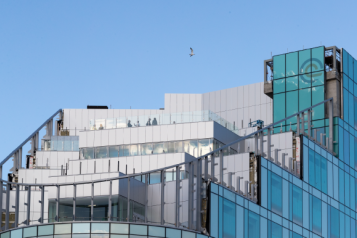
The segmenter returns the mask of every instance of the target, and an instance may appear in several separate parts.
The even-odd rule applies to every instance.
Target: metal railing
[[[109,182],[108,211],[108,221],[111,221],[112,217],[111,210],[113,185],[113,181],[127,179],[127,219],[129,222],[130,214],[130,184],[133,179],[138,176],[145,176],[145,205],[145,222],[148,222],[148,176],[152,173],[159,172],[161,180],[161,197],[160,224],[165,225],[165,199],[164,194],[166,182],[165,172],[168,170],[176,172],[176,179],[175,184],[176,188],[175,213],[175,226],[180,228],[180,195],[183,188],[182,181],[180,174],[182,168],[188,171],[188,229],[195,229],[202,232],[201,221],[201,215],[203,211],[201,209],[202,196],[201,191],[204,182],[217,182],[224,185],[223,176],[224,167],[223,150],[247,139],[254,139],[256,145],[255,150],[255,155],[263,155],[263,139],[264,131],[267,131],[267,150],[266,159],[271,160],[271,136],[273,128],[283,122],[293,117],[297,117],[297,135],[305,134],[305,123],[304,114],[308,113],[308,126],[307,130],[309,136],[311,133],[311,113],[313,108],[328,103],[329,126],[329,137],[326,146],[328,150],[332,152],[333,148],[333,97],[265,127],[239,139],[197,158],[189,162],[185,162],[174,165],[145,172],[110,178],[88,181],[59,183],[37,184],[29,183],[16,183],[3,180],[0,181],[0,188],[6,187],[6,195],[5,208],[2,207],[3,201],[3,196],[0,196],[0,209],[5,210],[5,230],[9,229],[10,193],[12,187],[15,188],[15,220],[14,225],[16,228],[19,224],[19,196],[20,186],[27,186],[27,207],[25,225],[30,225],[30,221],[31,187],[40,187],[41,191],[40,208],[40,217],[39,222],[44,224],[44,216],[45,210],[44,206],[45,200],[45,187],[55,187],[57,191],[56,200],[56,212],[55,221],[59,223],[60,188],[63,186],[73,186],[73,221],[76,220],[76,193],[77,186],[87,184],[91,185],[91,203],[90,207],[91,220],[93,220],[94,190],[94,184],[104,182]],[[249,197],[248,190],[249,182],[246,182],[244,196],[254,201],[254,190],[258,185],[251,186],[251,194]],[[215,175],[215,169],[218,164],[215,163],[215,158],[218,153],[219,157],[219,180]],[[241,195],[240,186],[240,176],[235,177],[239,183],[237,191]],[[233,190],[231,178],[228,178],[228,186]],[[210,174],[208,167],[209,162],[211,169]],[[196,221],[194,221],[194,213],[196,213]],[[0,225],[3,219],[0,215]],[[258,151],[258,143],[261,147]]]

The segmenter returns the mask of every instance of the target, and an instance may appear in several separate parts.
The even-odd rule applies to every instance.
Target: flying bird
[[[191,48],[190,47],[191,53],[189,54],[190,56],[191,57],[196,54],[193,53],[193,49]]]

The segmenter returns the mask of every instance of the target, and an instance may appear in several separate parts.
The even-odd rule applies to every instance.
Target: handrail
[[[9,160],[16,152],[17,151],[25,145],[29,140],[35,136],[37,132],[38,132],[51,120],[59,113],[62,112],[62,109],[60,109],[55,113],[48,119],[34,132],[23,142],[14,150],[0,163],[0,167],[1,166]]]
[[[197,161],[201,160],[207,157],[223,150],[229,147],[234,144],[238,143],[253,136],[258,134],[263,131],[271,128],[293,117],[298,116],[302,113],[327,102],[333,102],[333,98],[329,98],[308,108],[307,108],[296,113],[279,121],[269,125],[265,127],[246,136],[240,138],[226,145],[208,153],[197,158],[192,161],[188,162],[184,162],[177,164],[145,172],[137,173],[129,175],[115,177],[88,181],[83,181],[68,183],[63,183],[59,184],[59,183],[53,184],[55,183],[41,184],[30,184],[22,183],[8,182],[10,181],[0,179],[0,181],[9,184],[14,184],[22,186],[63,186],[78,185],[90,183],[95,183],[111,181],[119,179],[123,179],[151,173],[163,171],[169,169]],[[332,118],[332,110],[329,111],[330,119]],[[330,133],[330,137],[332,136]],[[300,126],[300,121],[299,124]]]

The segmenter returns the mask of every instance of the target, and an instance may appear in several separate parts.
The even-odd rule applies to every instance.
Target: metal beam
[[[27,225],[30,225],[30,216],[31,200],[31,186],[28,186],[27,195],[27,219],[26,218],[27,222]]]
[[[181,190],[180,181],[180,166],[176,166],[176,201],[175,222],[175,226],[178,227],[180,226],[180,220],[179,216],[180,212],[180,188]],[[207,160],[207,157],[206,158]]]
[[[76,198],[77,186],[75,183],[73,186],[73,216],[72,220],[75,221],[76,219]]]
[[[128,191],[127,198],[127,222],[130,222],[130,177],[128,177],[128,188],[127,193]]]
[[[9,228],[9,216],[10,200],[10,187],[11,187],[9,183],[7,183],[6,188],[6,206],[5,223],[5,230],[8,230]]]
[[[200,158],[197,162],[196,181],[196,230],[200,232],[201,230],[201,187],[202,173],[201,162],[202,162]]]
[[[1,180],[0,185],[0,209],[1,213],[0,218],[0,230],[2,230],[2,221],[3,223],[2,219],[3,205],[2,207],[3,201],[3,183]]]
[[[45,186],[43,186],[45,185],[41,186],[41,201],[40,201],[41,203],[40,208],[41,206],[40,217],[40,223],[44,223],[44,196]]]
[[[15,203],[15,217],[14,226],[15,228],[18,227],[19,221],[19,193],[20,185],[17,185],[16,188]]]
[[[59,222],[59,208],[60,192],[60,187],[61,186],[57,185],[57,192],[56,207],[56,214],[55,221],[58,222]]]
[[[161,220],[160,224],[163,225],[165,224],[164,213],[164,209],[165,201],[164,196],[165,190],[164,192],[165,188],[165,170],[162,170],[161,173]]]
[[[7,156],[0,164],[0,166],[1,166],[11,158],[15,153],[17,151],[21,148],[31,139],[47,124],[49,120],[53,119],[58,113],[62,112],[62,109],[60,109],[55,113],[48,119],[34,132],[23,142]]]
[[[108,221],[111,221],[112,213],[111,209],[112,211],[112,181],[110,181],[109,184],[109,191],[108,206]]]
[[[148,211],[148,181],[149,183],[148,178],[148,174],[145,174],[145,223],[149,222],[148,221],[147,219]]]
[[[90,217],[91,215],[90,220],[93,221],[94,209],[94,184],[92,181],[91,188],[91,202]]]
[[[333,154],[333,102],[332,100],[328,103],[329,109],[329,149],[332,154]]]
[[[193,162],[190,162],[189,165],[189,174],[188,185],[189,189],[188,196],[188,229],[192,229],[193,219],[193,195],[192,195],[194,191],[194,178],[193,180],[194,173]]]
[[[271,128],[268,128],[267,141],[267,159],[270,160],[271,160],[271,146],[272,148],[271,141]]]
[[[215,170],[215,156],[213,152],[211,155],[211,181],[214,182]]]
[[[219,154],[220,158],[220,165],[219,163],[220,169],[220,178],[219,182],[223,187],[223,168],[224,170],[223,165],[223,150],[220,150]]]

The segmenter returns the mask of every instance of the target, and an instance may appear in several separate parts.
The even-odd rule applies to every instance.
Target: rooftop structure
[[[14,164],[6,180],[2,180],[0,202],[2,214],[0,218],[1,230],[0,238],[55,237],[89,237],[136,237],[200,238],[303,237],[356,237],[357,132],[357,61],[343,49],[323,46],[275,56],[264,62],[264,82],[202,94],[165,94],[165,108],[156,110],[110,109],[105,106],[89,106],[85,109],[59,109],[0,163],[1,175],[5,162]],[[31,150],[25,155],[22,150],[26,143],[31,143]]]

